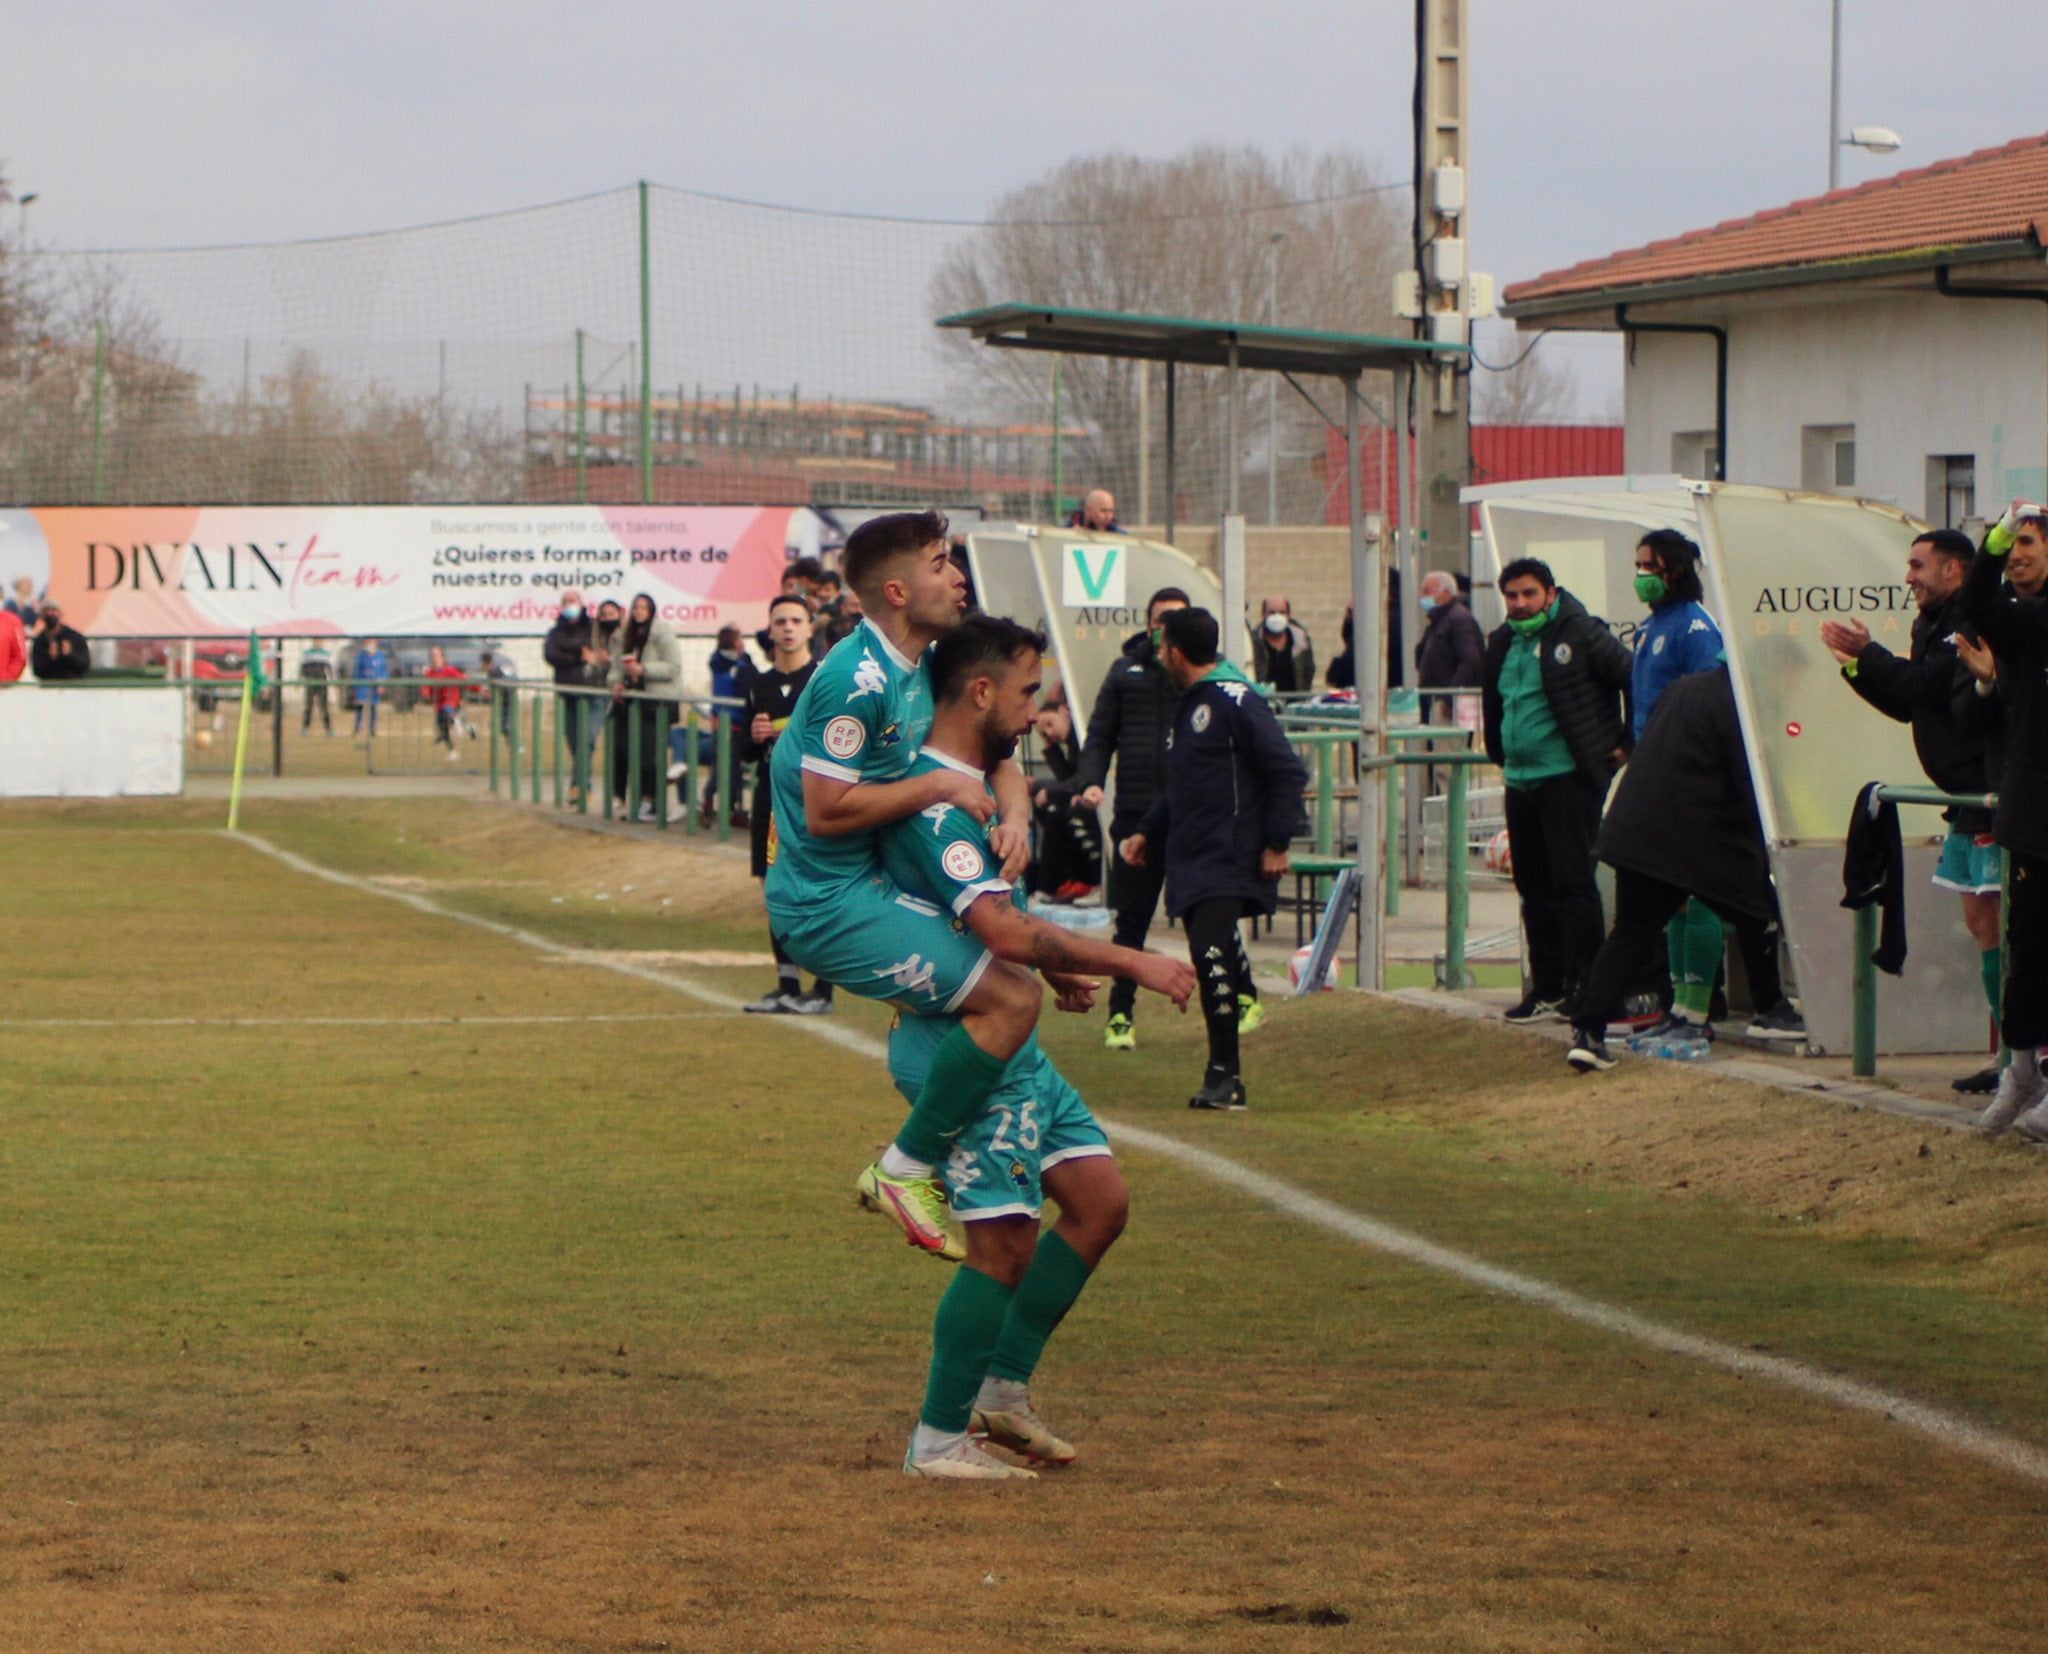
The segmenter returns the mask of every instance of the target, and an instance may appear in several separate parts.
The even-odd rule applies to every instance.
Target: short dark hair
[[[940,638],[934,646],[931,661],[934,701],[943,706],[957,701],[973,678],[1010,662],[1028,650],[1043,656],[1049,647],[1046,635],[1007,618],[974,613]]]
[[[1220,631],[1215,617],[1206,610],[1190,607],[1169,612],[1161,621],[1164,644],[1180,651],[1192,666],[1213,665],[1218,658]]]
[[[1976,554],[1976,547],[1966,534],[1952,528],[1935,528],[1916,535],[1912,544],[1927,543],[1932,545],[1939,555],[1966,564],[1972,563]]]
[[[809,618],[811,611],[810,601],[804,595],[793,593],[783,593],[770,600],[767,613],[771,622],[777,608],[786,605],[794,605],[800,607]]]
[[[1647,547],[1654,552],[1663,566],[1667,600],[1703,601],[1703,588],[1698,573],[1701,551],[1695,542],[1674,529],[1656,529],[1643,534],[1638,543],[1638,548]]]
[[[788,572],[807,582],[815,581],[821,579],[825,572],[823,565],[819,559],[813,556],[806,556],[796,559],[790,566]]]
[[[888,565],[900,556],[920,551],[933,544],[947,541],[949,520],[938,511],[888,513],[859,524],[848,537],[842,560],[845,581],[861,594],[864,602],[875,595]]]
[[[1524,556],[1513,560],[1503,567],[1499,574],[1498,588],[1504,592],[1506,586],[1514,581],[1534,576],[1545,589],[1555,590],[1556,580],[1548,564],[1537,558]]]
[[[1146,608],[1148,623],[1157,607],[1162,601],[1191,605],[1192,601],[1186,592],[1180,588],[1168,586],[1156,590],[1149,599]]]

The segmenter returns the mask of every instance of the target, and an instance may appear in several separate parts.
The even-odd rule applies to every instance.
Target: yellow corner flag
[[[253,706],[256,698],[271,686],[263,670],[260,640],[254,629],[250,633],[231,787],[228,831],[238,829],[239,810]]]

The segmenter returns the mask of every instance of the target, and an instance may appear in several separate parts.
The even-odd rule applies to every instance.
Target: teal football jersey
[[[802,692],[771,758],[772,830],[764,895],[771,905],[793,910],[830,900],[834,891],[877,871],[878,853],[874,829],[824,838],[807,832],[802,777],[807,772],[854,783],[880,783],[901,779],[908,771],[931,724],[933,705],[927,657],[909,661],[867,620],[822,661]]]
[[[1017,897],[1012,886],[1001,876],[1000,859],[990,846],[986,826],[953,805],[941,804],[888,825],[881,831],[881,853],[885,871],[903,892],[935,903],[957,921],[981,894],[994,890]],[[987,784],[981,771],[949,756],[927,750],[920,753],[907,773],[917,776],[943,767]]]

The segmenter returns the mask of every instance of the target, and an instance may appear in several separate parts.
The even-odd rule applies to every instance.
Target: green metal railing
[[[1448,989],[1468,988],[1477,985],[1466,964],[1469,917],[1469,851],[1467,847],[1469,771],[1491,762],[1483,752],[1428,752],[1385,753],[1362,761],[1362,768],[1398,775],[1402,770],[1419,766],[1444,767],[1449,771],[1446,783],[1445,866],[1445,936],[1443,984]],[[1390,854],[1387,884],[1391,893],[1396,883]]]
[[[614,697],[609,690],[502,681],[495,684],[488,771],[491,793],[588,817],[594,803],[604,819],[639,819],[644,795],[652,792],[652,824],[665,830],[671,820],[668,732],[682,731],[680,791],[685,834],[711,833],[721,843],[731,840],[738,772],[732,747],[737,715],[745,709],[738,700],[699,697],[677,701],[636,692]],[[699,806],[708,769],[712,816],[707,824]],[[698,750],[707,733],[713,742],[708,765]],[[655,717],[639,712],[642,707],[655,708]]]
[[[1858,1078],[1872,1078],[1877,1072],[1878,970],[1872,957],[1879,943],[1879,910],[1875,904],[1867,904],[1854,911],[1851,981],[1852,997],[1852,1073]],[[1996,810],[1997,794],[1959,795],[1924,786],[1881,784],[1873,795],[1874,801],[1910,806]],[[2001,981],[2010,944],[2004,926],[2009,909],[2010,862],[2001,848],[2000,863],[2004,899],[2001,903]],[[2002,1066],[2007,1056],[2001,1046],[2000,1061]]]

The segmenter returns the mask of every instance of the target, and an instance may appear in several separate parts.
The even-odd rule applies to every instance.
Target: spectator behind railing
[[[682,661],[679,641],[667,622],[659,619],[653,597],[642,592],[633,598],[628,616],[618,634],[618,648],[607,672],[613,695],[614,741],[612,786],[614,795],[635,819],[653,819],[663,773],[663,761],[682,688]],[[639,798],[628,799],[636,728],[637,734]]]
[[[11,607],[0,608],[0,684],[11,684],[19,681],[28,666],[28,652],[24,630],[19,618]]]
[[[1102,849],[1099,819],[1094,811],[1079,806],[1080,785],[1071,711],[1063,689],[1057,689],[1041,704],[1035,722],[1038,750],[1050,777],[1035,782],[1033,793],[1037,851],[1027,877],[1030,890],[1067,903],[1093,895],[1102,883]]]
[[[83,634],[63,623],[60,605],[46,601],[42,609],[31,648],[31,662],[35,678],[45,682],[71,681],[84,677],[90,670],[89,646]]]
[[[605,666],[594,666],[596,619],[586,610],[581,590],[564,589],[559,613],[543,642],[543,656],[557,686],[557,720],[571,758],[570,805],[581,808],[590,779],[590,756],[596,742],[602,705],[594,696],[562,692],[599,686],[605,681]]]
[[[1263,599],[1261,620],[1252,642],[1254,674],[1258,682],[1271,684],[1281,694],[1305,693],[1316,689],[1314,648],[1307,629],[1292,617],[1290,600],[1282,595]]]
[[[448,662],[444,650],[438,646],[431,646],[424,678],[439,681],[427,690],[434,708],[436,728],[436,743],[447,746],[449,762],[458,761],[457,736],[466,729],[471,739],[477,738],[477,731],[463,721],[462,706],[466,676],[461,668]]]
[[[351,674],[351,698],[355,714],[352,735],[362,737],[367,716],[369,738],[375,739],[384,683],[392,674],[392,664],[376,638],[367,638],[355,657]]]

